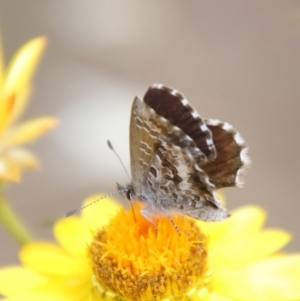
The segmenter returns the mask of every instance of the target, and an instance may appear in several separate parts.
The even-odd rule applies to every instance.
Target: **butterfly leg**
[[[148,212],[150,211],[146,209],[148,208],[145,208],[140,211],[140,212],[147,221],[149,221],[154,228],[156,232],[157,233],[158,233],[158,229],[156,225],[153,221],[152,219],[153,217],[151,213],[152,212]]]
[[[171,217],[168,212],[167,209],[163,208],[161,208],[163,212],[171,222],[173,226],[177,232],[180,237],[181,235],[181,233],[177,225]]]

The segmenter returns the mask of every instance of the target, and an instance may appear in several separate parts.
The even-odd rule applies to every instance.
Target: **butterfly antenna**
[[[127,170],[125,167],[124,163],[123,162],[118,154],[113,147],[112,143],[108,140],[107,139],[107,144],[108,146],[114,153],[117,157],[122,166],[130,181],[131,183],[131,179]]]
[[[111,196],[118,194],[123,193],[127,191],[126,189],[121,189],[123,190],[118,190],[112,193],[106,195],[88,204],[77,209],[73,210],[70,211],[65,214],[65,217],[68,217],[75,214],[76,213],[78,213],[84,209],[98,202],[99,201]]]

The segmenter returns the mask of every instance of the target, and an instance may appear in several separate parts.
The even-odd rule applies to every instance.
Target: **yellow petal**
[[[253,301],[275,301],[300,300],[300,292],[299,279],[292,279],[279,275],[264,274],[263,272],[259,274],[246,270],[241,270],[237,271],[225,269],[219,269],[212,277],[211,282],[214,291],[215,291],[234,300]]]
[[[261,287],[251,287],[250,280],[248,276],[243,272],[226,269],[220,269],[214,273],[210,281],[212,287],[212,291],[216,292],[221,295],[223,295],[234,300],[253,301],[270,301],[270,300],[274,301],[277,299],[272,299],[268,300],[267,297],[269,296],[264,296],[264,292],[261,292]]]
[[[0,157],[0,180],[5,181],[9,181],[18,182],[20,179],[22,169],[36,169],[38,166],[38,161],[32,153],[27,150],[20,148],[12,148],[7,151],[6,154]]]
[[[71,298],[65,294],[62,295],[58,294],[35,294],[31,293],[29,294],[25,294],[16,296],[9,298],[1,299],[1,301],[67,301],[65,300],[72,301],[90,301],[86,299],[77,298],[76,295],[72,296],[74,298]]]
[[[0,35],[0,90],[2,90],[3,83],[3,79],[4,63],[4,57],[2,43],[1,33]]]
[[[37,118],[33,120],[28,121],[22,124],[16,128],[10,131],[10,132],[5,139],[3,143],[4,143],[6,147],[9,147],[33,141],[35,139],[47,131],[56,126],[58,122],[57,119],[50,117],[40,117],[42,118]]]
[[[5,80],[3,88],[3,97],[9,97],[15,94],[18,101],[16,104],[16,111],[19,111],[19,107],[23,107],[26,100],[25,98],[21,96],[27,88],[31,80],[33,74],[39,61],[46,44],[46,40],[45,37],[40,37],[32,40],[23,45],[17,52],[14,56],[10,62],[9,66],[6,73]]]
[[[1,268],[0,271],[0,293],[8,297],[21,294],[27,292],[34,287],[47,283],[47,278],[36,272],[30,269],[22,267],[16,266],[11,267]]]
[[[212,239],[210,240],[222,242],[223,241],[227,243],[232,240],[236,240],[240,238],[259,231],[262,227],[265,221],[266,217],[265,211],[261,208],[257,206],[245,206],[233,211],[230,217],[223,221],[214,223],[209,223],[201,221],[197,221],[198,224],[202,231]]]
[[[232,299],[221,295],[217,293],[213,292],[203,297],[194,298],[194,300],[192,297],[192,301],[236,301]]]
[[[101,300],[102,296],[100,291],[95,287],[91,290],[89,298],[89,301],[97,301]],[[113,299],[109,298],[108,297],[108,301],[113,301]]]
[[[9,121],[10,121],[12,114],[12,112],[16,102],[16,97],[15,95],[11,95],[8,97],[6,97],[2,99],[0,97],[0,134],[2,134],[6,128]]]
[[[227,242],[221,241],[221,243],[213,242],[209,247],[211,254],[214,266],[226,266],[234,268],[244,267],[245,266],[265,258],[273,254],[279,250],[288,243],[291,237],[287,232],[280,230],[266,230],[261,232],[250,235],[240,238],[235,241]]]
[[[86,273],[89,269],[88,264],[86,258],[71,257],[61,248],[57,245],[44,242],[46,243],[31,243],[26,245],[21,249],[20,254],[20,259],[24,266],[31,268],[38,272],[41,272],[47,275],[54,275],[58,276],[67,275],[80,274]]]
[[[93,204],[83,210],[81,214],[84,222],[88,227],[90,229],[96,230],[107,224],[110,221],[111,217],[115,215],[117,211],[121,208],[119,204],[113,199],[109,197],[105,198],[106,199],[98,200],[104,195],[94,195],[89,197],[84,201],[83,206]]]
[[[263,274],[278,275],[291,278],[298,279],[299,283],[300,284],[300,254],[294,254],[292,255],[286,255],[276,256],[262,261],[248,267],[247,270],[253,272],[251,273]]]
[[[230,298],[223,296],[213,291],[211,291],[211,288],[201,287],[203,288],[198,289],[198,291],[195,287],[193,290],[194,291],[191,295],[189,294],[187,295],[188,299],[188,300],[195,301],[235,301]]]
[[[46,37],[40,37],[33,39],[23,45],[15,54],[11,60],[8,67],[5,80],[5,92],[10,95],[9,91],[17,91],[19,87],[22,87],[27,84],[30,80],[33,74],[40,59],[42,53],[46,45]]]
[[[108,301],[116,301],[118,300],[118,296],[115,294],[108,292],[105,293],[105,296],[97,287],[93,287],[90,291],[89,297],[88,301],[99,301],[103,300]],[[163,301],[168,301],[166,300],[165,300]]]
[[[43,296],[50,296],[58,298],[65,298],[60,300],[81,300],[79,301],[85,300],[89,293],[92,284],[91,279],[92,275],[90,273],[87,278],[80,274],[69,277],[53,277],[51,281],[46,285],[41,286],[37,288],[33,291],[31,293],[33,296],[38,295],[41,297],[41,301]]]
[[[7,157],[18,165],[20,169],[34,169],[38,168],[39,165],[37,160],[35,156],[29,151],[25,149],[21,148],[12,148],[7,151]]]
[[[17,163],[13,161],[9,158],[7,156],[4,156],[0,157],[0,180],[3,181],[9,181],[18,182],[20,178],[20,168]]]
[[[0,110],[7,108],[5,112],[5,110],[2,111],[6,113],[5,117],[1,123],[0,133],[3,133],[19,116],[23,111],[28,101],[31,90],[31,86],[27,85],[29,86],[25,86],[22,90],[20,87],[18,94],[2,95],[0,99]],[[10,103],[6,104],[4,103],[8,101],[10,101]]]
[[[218,239],[219,241],[222,240],[227,242],[230,240],[236,240],[252,234],[257,232],[261,230],[264,224],[266,219],[266,215],[265,211],[261,208],[257,206],[245,206],[237,209],[231,212],[231,216],[229,218],[231,226],[227,232]]]
[[[64,218],[57,221],[54,226],[54,234],[56,239],[63,248],[71,254],[79,255],[84,256],[86,253],[86,248],[87,244],[91,241],[92,237],[91,233],[88,229],[78,217],[72,216],[70,217]]]

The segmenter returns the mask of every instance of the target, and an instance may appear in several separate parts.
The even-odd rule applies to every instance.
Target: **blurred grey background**
[[[299,213],[300,205],[299,187],[300,173],[299,145],[300,73],[300,5],[298,1],[168,1],[139,1],[70,0],[52,1],[28,0],[23,1],[0,1],[0,22],[6,58],[10,57],[23,42],[40,35],[46,35],[49,41],[47,49],[34,80],[34,93],[23,119],[44,115],[57,116],[61,122],[58,128],[31,146],[40,159],[43,167],[37,172],[25,172],[20,184],[10,184],[7,192],[14,207],[24,222],[39,239],[52,239],[52,223],[66,212],[79,206],[85,197],[97,192],[109,193],[115,190],[115,181],[126,184],[127,178],[119,162],[106,145],[107,138],[111,140],[128,169],[130,169],[128,131],[131,104],[135,95],[143,96],[148,86],[155,82],[160,82],[175,88],[183,93],[202,116],[226,120],[237,128],[248,143],[253,164],[246,178],[245,189],[229,189],[226,193],[229,209],[250,203],[263,206],[269,214],[267,226],[283,228],[293,233],[294,238],[287,251],[300,251]],[[18,247],[2,228],[0,228],[0,265],[16,263]]]

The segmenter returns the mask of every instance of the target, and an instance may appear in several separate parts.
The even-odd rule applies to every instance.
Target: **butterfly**
[[[169,216],[172,211],[179,212],[197,219],[207,221],[220,221],[229,216],[228,212],[221,204],[215,192],[222,187],[243,186],[242,177],[250,162],[244,140],[238,132],[228,123],[213,119],[203,119],[192,107],[184,96],[176,90],[167,87],[161,84],[154,84],[148,90],[142,100],[136,97],[132,104],[130,124],[130,148],[131,170],[132,179],[130,185],[118,188],[125,192],[128,200],[137,200],[145,204],[140,213],[153,224],[153,219],[159,211]]]

